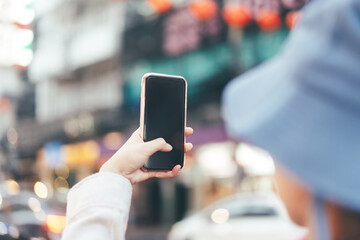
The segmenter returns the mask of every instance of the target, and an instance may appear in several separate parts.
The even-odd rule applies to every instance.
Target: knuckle
[[[159,138],[158,140],[159,144],[164,145],[166,144],[166,142],[163,138]]]

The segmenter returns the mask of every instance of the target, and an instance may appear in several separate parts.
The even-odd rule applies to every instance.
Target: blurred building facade
[[[118,125],[122,124],[113,120],[118,118],[118,109],[122,103],[122,79],[119,67],[119,58],[122,32],[124,27],[124,3],[112,1],[34,1],[33,8],[37,14],[32,27],[34,28],[35,36],[33,47],[35,51],[31,66],[27,69],[23,69],[23,75],[20,79],[25,79],[27,92],[32,92],[33,109],[34,115],[16,126],[20,141],[17,150],[19,158],[30,158],[35,159],[39,149],[49,141],[77,141],[82,138],[90,138],[96,135],[96,131],[103,133],[102,127],[106,128],[114,123]],[[23,109],[30,109],[25,100]],[[29,100],[29,96],[23,93],[24,98]],[[21,115],[18,119],[25,119]],[[31,85],[32,91],[28,90]]]
[[[37,46],[34,61],[30,69],[30,79],[36,83],[37,120],[43,123],[74,116],[82,112],[94,112],[99,110],[110,109],[120,106],[122,101],[121,90],[121,78],[119,68],[118,56],[121,44],[121,36],[125,23],[124,2],[94,0],[90,1],[79,0],[75,1],[64,1],[47,2],[39,1],[35,4],[37,12],[36,42]]]
[[[34,13],[31,0],[25,1],[8,1],[4,0],[0,2],[0,143],[1,179],[7,179],[19,168],[17,162],[12,160],[17,159],[17,147],[19,143],[19,136],[16,127],[20,122],[34,117],[34,93],[32,85],[28,83],[27,78],[26,69],[32,61],[33,53],[32,49],[34,36],[32,28],[32,24],[34,19]]]
[[[13,102],[20,97],[24,87],[21,78],[20,73],[15,69],[4,68],[0,68],[1,81],[0,82],[0,103],[1,113],[0,117],[1,121],[0,128],[0,134],[3,135],[5,134],[8,128],[12,127],[16,119],[16,106]]]

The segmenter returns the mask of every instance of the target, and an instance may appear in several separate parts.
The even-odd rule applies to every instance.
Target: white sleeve
[[[71,189],[68,196],[67,213],[67,223],[62,236],[62,240],[122,240],[125,236],[125,227],[127,222],[131,200],[132,186],[128,179],[114,173],[97,173],[82,180]]]

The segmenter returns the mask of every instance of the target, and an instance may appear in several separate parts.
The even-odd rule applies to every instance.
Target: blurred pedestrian
[[[101,168],[99,172],[86,178],[81,181],[71,189],[68,196],[67,215],[67,224],[63,233],[62,240],[119,240],[124,239],[126,225],[128,218],[129,211],[132,192],[132,185],[153,177],[164,178],[176,177],[180,169],[180,165],[175,166],[172,171],[151,171],[147,172],[142,170],[144,164],[152,154],[158,151],[162,151],[166,152],[171,151],[172,147],[161,138],[146,142],[141,139],[139,129],[137,129],[128,140]],[[192,143],[186,143],[184,147],[185,152],[192,150]],[[185,128],[185,135],[190,136],[193,132],[192,128]]]
[[[327,240],[332,239],[340,239],[353,240],[360,239],[360,62],[360,0],[331,0],[325,1],[317,0],[309,3],[305,8],[302,18],[291,34],[282,51],[274,58],[231,82],[225,89],[223,100],[223,111],[228,130],[237,139],[249,142],[269,151],[275,159],[277,167],[276,177],[278,181],[281,195],[293,220],[297,223],[309,228],[309,239]]]

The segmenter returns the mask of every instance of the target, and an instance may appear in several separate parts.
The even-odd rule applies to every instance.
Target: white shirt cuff
[[[108,173],[101,172],[103,173],[97,173],[87,177],[78,183],[70,190],[68,195],[67,216],[67,221],[69,221],[75,216],[82,211],[94,207],[106,207],[120,210],[128,213],[130,208],[132,191],[132,186],[129,180],[118,174],[108,172]]]

